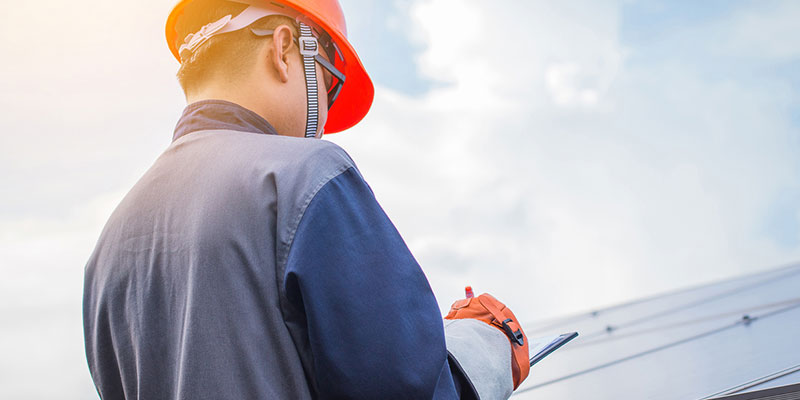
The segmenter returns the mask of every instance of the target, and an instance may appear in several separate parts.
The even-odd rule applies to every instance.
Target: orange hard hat
[[[312,21],[329,35],[342,53],[344,65],[342,71],[345,76],[345,81],[337,98],[328,112],[328,116],[325,128],[325,133],[336,133],[352,127],[362,120],[369,110],[374,99],[374,86],[355,50],[347,39],[347,30],[344,16],[338,0],[279,0],[281,4],[292,8]],[[176,30],[177,21],[182,15],[185,7],[194,0],[181,0],[175,5],[166,22],[166,38],[169,47],[176,59],[180,61],[178,34]],[[269,0],[263,0],[264,5],[273,2]],[[245,2],[255,4],[259,2],[250,0]],[[184,42],[182,37],[179,42]]]

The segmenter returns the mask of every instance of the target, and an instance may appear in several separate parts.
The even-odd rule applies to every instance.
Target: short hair
[[[198,88],[212,75],[220,73],[230,75],[241,74],[254,63],[254,55],[263,41],[246,29],[236,31],[222,34],[213,37],[197,49],[186,59],[181,59],[181,65],[177,74],[178,80],[185,93]],[[197,32],[205,25],[216,21],[228,15],[234,17],[241,13],[249,5],[223,0],[195,0],[186,7],[183,14],[176,24],[177,33],[175,47],[179,48],[187,35]],[[292,28],[294,35],[299,36],[293,19],[285,16],[272,15],[255,22],[251,26],[261,29],[274,29],[281,25],[287,25]]]

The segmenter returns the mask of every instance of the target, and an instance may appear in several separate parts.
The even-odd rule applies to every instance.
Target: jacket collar
[[[254,112],[234,103],[222,100],[204,100],[187,105],[176,126],[173,137],[173,141],[192,132],[207,130],[230,130],[246,132],[269,134],[276,135],[276,131],[266,120]]]

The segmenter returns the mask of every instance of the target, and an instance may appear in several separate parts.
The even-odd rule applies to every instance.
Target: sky
[[[342,0],[351,39],[377,86],[372,112],[353,129],[327,137],[349,152],[424,269],[443,310],[470,285],[507,303],[523,322],[586,311],[635,298],[800,261],[800,40],[800,3],[793,1],[610,1]],[[178,68],[163,39],[163,24],[173,2],[165,0],[122,3],[46,0],[9,3],[0,15],[0,166],[6,172],[0,176],[0,269],[0,397],[20,399],[96,399],[83,354],[81,308],[83,267],[111,210],[170,142],[172,130],[185,103],[174,76]]]

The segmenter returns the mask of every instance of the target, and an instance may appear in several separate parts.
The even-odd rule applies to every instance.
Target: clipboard
[[[564,334],[537,338],[529,342],[529,352],[534,354],[530,359],[530,366],[534,365],[559,348],[579,335],[576,331]]]

